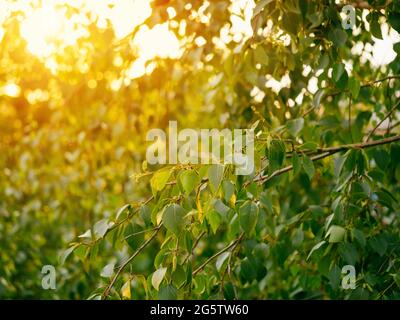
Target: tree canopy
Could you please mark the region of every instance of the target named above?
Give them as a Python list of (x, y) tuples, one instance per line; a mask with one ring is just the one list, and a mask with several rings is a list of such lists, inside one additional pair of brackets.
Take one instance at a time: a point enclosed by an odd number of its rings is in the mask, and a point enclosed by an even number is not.
[[(345, 1), (324, 0), (196, 1), (154, 0), (139, 10), (148, 10), (128, 32), (120, 35), (112, 20), (81, 4), (85, 1), (51, 3), (43, 0), (21, 5), (14, 1), (3, 1), (9, 10), (1, 17), (0, 47), (0, 298), (142, 299), (400, 299), (400, 293), (400, 165), (399, 99), (400, 95), (400, 2), (391, 0)], [(201, 164), (153, 165), (146, 162), (146, 133), (153, 128), (167, 129), (170, 120), (176, 120), (181, 128), (252, 128), (255, 133), (255, 170), (251, 175), (237, 176), (230, 164)], [(33, 11), (44, 9), (42, 18), (52, 11), (61, 12), (66, 24), (62, 26), (45, 25), (40, 31), (49, 35), (35, 42), (27, 20)], [(57, 290), (42, 290), (40, 273), (43, 265), (54, 265), (57, 271)], [(345, 289), (342, 284), (344, 266), (355, 267), (355, 288)], [(137, 15), (139, 11), (118, 11), (116, 20)], [(118, 6), (118, 1), (109, 1), (106, 11)], [(73, 36), (64, 37), (69, 27)]]

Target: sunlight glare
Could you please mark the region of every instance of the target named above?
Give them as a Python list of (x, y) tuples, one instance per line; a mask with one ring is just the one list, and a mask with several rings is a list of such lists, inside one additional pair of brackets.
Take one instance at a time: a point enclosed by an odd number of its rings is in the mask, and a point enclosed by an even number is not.
[[(99, 27), (106, 27), (108, 20), (114, 31), (117, 41), (129, 35), (135, 27), (143, 23), (150, 16), (152, 11), (149, 0), (105, 0), (101, 2), (90, 0), (75, 0), (69, 2), (65, 0), (55, 1), (42, 1), (40, 5), (33, 8), (29, 6), (24, 11), (26, 16), (21, 22), (21, 35), (27, 42), (28, 49), (32, 54), (41, 58), (50, 58), (53, 54), (62, 52), (63, 47), (76, 45), (78, 39), (86, 35), (85, 27), (89, 22), (85, 14), (90, 12), (92, 19), (96, 19)], [(135, 78), (152, 71), (153, 67), (148, 68), (144, 67), (148, 61), (157, 57), (175, 59), (180, 57), (182, 53), (180, 42), (172, 31), (168, 27), (168, 23), (157, 25), (151, 29), (146, 26), (141, 26), (132, 43), (139, 53), (139, 58), (133, 63), (128, 71), (130, 78)], [(80, 13), (68, 18), (62, 5), (68, 5), (79, 9)], [(52, 65), (51, 70), (57, 70), (56, 66)], [(32, 0), (30, 4), (36, 3)]]

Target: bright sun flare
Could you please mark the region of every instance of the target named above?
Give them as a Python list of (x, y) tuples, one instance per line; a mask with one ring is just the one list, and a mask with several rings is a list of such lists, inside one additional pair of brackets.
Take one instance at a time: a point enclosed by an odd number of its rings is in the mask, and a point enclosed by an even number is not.
[[(78, 8), (83, 13), (88, 13), (96, 19), (98, 28), (107, 28), (107, 21), (112, 25), (117, 39), (127, 36), (137, 26), (141, 24), (150, 16), (152, 11), (149, 0), (105, 0), (101, 1), (89, 0), (49, 0), (43, 1), (31, 0), (24, 3), (25, 18), (21, 22), (21, 36), (27, 41), (28, 49), (32, 54), (41, 58), (49, 57), (63, 47), (76, 45), (78, 39), (87, 35), (86, 25), (91, 22), (85, 14), (72, 16), (72, 18), (68, 18), (64, 4)], [(167, 24), (160, 24), (151, 29), (145, 26), (141, 27), (133, 43), (138, 48), (139, 58), (128, 71), (132, 79), (142, 75), (146, 72), (145, 63), (155, 57), (168, 58), (178, 58), (182, 52), (180, 43), (174, 33), (170, 31)], [(2, 6), (9, 4), (8, 1), (2, 0)]]

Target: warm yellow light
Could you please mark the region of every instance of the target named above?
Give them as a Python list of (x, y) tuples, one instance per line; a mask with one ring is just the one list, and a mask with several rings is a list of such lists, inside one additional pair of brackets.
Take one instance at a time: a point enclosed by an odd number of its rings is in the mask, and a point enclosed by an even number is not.
[(45, 6), (43, 7), (32, 11), (25, 20), (22, 21), (21, 26), (21, 34), (28, 44), (28, 50), (32, 53), (39, 56), (45, 56), (51, 54), (55, 48), (51, 43), (62, 30), (62, 13), (58, 11), (53, 7), (49, 6)]
[(17, 84), (13, 83), (10, 83), (5, 85), (1, 88), (0, 89), (0, 93), (7, 96), (12, 97), (17, 97), (20, 95), (21, 89)]
[[(54, 53), (62, 53), (64, 46), (74, 46), (79, 38), (84, 37), (87, 33), (86, 26), (93, 21), (88, 21), (86, 13), (89, 13), (92, 19), (97, 19), (97, 25), (101, 28), (107, 26), (107, 20), (112, 25), (117, 40), (123, 38), (131, 33), (135, 27), (141, 24), (150, 16), (152, 11), (149, 0), (104, 0), (100, 1), (88, 0), (43, 0), (38, 8), (38, 2), (30, 0), (24, 10), (26, 18), (21, 21), (21, 35), (27, 42), (28, 51), (41, 58), (47, 58), (46, 67)], [(156, 57), (167, 58), (178, 58), (181, 54), (181, 46), (174, 33), (169, 30), (167, 23), (150, 28), (142, 26), (132, 43), (139, 53), (139, 58), (133, 65), (129, 73), (131, 78), (143, 75), (147, 72), (151, 72), (151, 68), (146, 69), (144, 65), (150, 60)], [(68, 17), (64, 6), (72, 6), (78, 9), (78, 14)], [(51, 65), (51, 69), (54, 73), (58, 66)]]
[(168, 58), (175, 59), (180, 57), (183, 51), (180, 43), (174, 33), (169, 30), (167, 23), (154, 26), (151, 30), (147, 26), (143, 26), (138, 32), (133, 42), (133, 45), (138, 48), (138, 52), (139, 58), (132, 64), (127, 73), (127, 76), (132, 79), (137, 78), (147, 73), (147, 74), (151, 73), (154, 68), (154, 64), (149, 64), (146, 69), (146, 62), (151, 60), (157, 57), (162, 58)]

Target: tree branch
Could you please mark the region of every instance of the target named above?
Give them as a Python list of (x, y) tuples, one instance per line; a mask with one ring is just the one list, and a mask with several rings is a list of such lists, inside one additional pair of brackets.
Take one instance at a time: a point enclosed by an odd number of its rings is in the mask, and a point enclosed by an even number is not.
[(194, 271), (193, 271), (192, 275), (194, 276), (205, 268), (210, 262), (223, 253), (227, 251), (233, 247), (235, 247), (237, 243), (241, 241), (244, 235), (244, 233), (242, 233), (238, 238), (233, 241), (227, 246), (216, 253), (210, 257)]
[(195, 241), (191, 249), (191, 252), (189, 253), (188, 254), (183, 261), (182, 264), (185, 264), (193, 254), (194, 249), (196, 248), (199, 243), (201, 239), (206, 233), (205, 231), (202, 231), (198, 236)]
[[(310, 158), (312, 161), (316, 161), (332, 155), (339, 152), (350, 149), (362, 149), (391, 143), (400, 140), (400, 135), (374, 141), (373, 141), (343, 145), (334, 147), (324, 148), (319, 149), (319, 154), (316, 155)], [(294, 166), (291, 165), (275, 171), (270, 175), (264, 176), (259, 176), (252, 180), (255, 182), (259, 182), (264, 183), (270, 180), (275, 177), (292, 170)], [(266, 170), (264, 167), (262, 171)]]
[(389, 111), (385, 116), (369, 133), (366, 139), (366, 141), (370, 141), (369, 140), (372, 135), (381, 125), (398, 107), (400, 104), (400, 99)]
[[(400, 75), (390, 75), (392, 76), (387, 76), (383, 78), (372, 81), (367, 82), (361, 85), (360, 88), (364, 88), (373, 86), (373, 85), (386, 81), (388, 81), (396, 79), (400, 79)], [(325, 94), (323, 98), (332, 97), (336, 96), (342, 93), (346, 93), (350, 91), (347, 88), (346, 90), (340, 91), (335, 91)], [(317, 106), (312, 106), (302, 114), (302, 117), (304, 117), (311, 113), (311, 112), (317, 108), (319, 107)]]
[(104, 291), (102, 295), (102, 299), (106, 299), (108, 296), (111, 290), (117, 279), (121, 273), (125, 268), (136, 256), (142, 252), (147, 245), (155, 238), (162, 225), (163, 224), (160, 224), (149, 238), (135, 251), (133, 255), (128, 258), (119, 268), (109, 284)]

